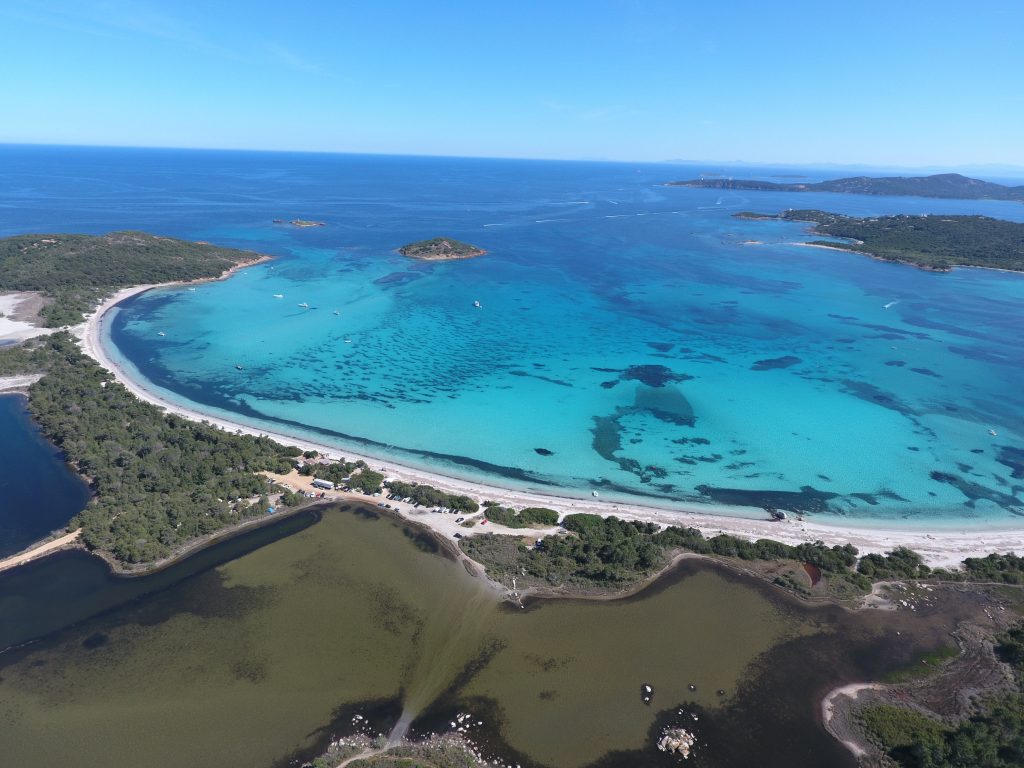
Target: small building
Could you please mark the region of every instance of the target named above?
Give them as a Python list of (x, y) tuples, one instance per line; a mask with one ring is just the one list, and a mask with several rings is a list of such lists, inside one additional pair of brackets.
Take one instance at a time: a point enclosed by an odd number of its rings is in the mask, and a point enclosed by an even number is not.
[(313, 487), (322, 489), (327, 490), (335, 490), (335, 484), (329, 481), (321, 479), (314, 479), (311, 484)]

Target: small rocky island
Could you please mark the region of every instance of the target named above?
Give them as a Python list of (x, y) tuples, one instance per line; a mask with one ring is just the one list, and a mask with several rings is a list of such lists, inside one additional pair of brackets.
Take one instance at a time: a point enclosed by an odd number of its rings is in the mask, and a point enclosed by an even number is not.
[(437, 237), (432, 239), (420, 241), (408, 244), (398, 249), (398, 252), (405, 256), (416, 259), (428, 261), (434, 261), (466, 259), (484, 255), (486, 251), (473, 245), (450, 238)]

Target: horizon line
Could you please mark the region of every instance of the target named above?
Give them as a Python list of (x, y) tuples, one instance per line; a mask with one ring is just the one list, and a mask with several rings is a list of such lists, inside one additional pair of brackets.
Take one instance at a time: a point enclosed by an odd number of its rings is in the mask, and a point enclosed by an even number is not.
[(1018, 172), (1024, 174), (1024, 165), (1003, 164), (989, 162), (946, 164), (903, 165), (893, 164), (875, 164), (868, 162), (802, 161), (693, 159), (676, 158), (656, 160), (641, 160), (586, 157), (568, 158), (513, 156), (432, 154), (426, 153), (378, 152), (363, 152), (339, 150), (248, 148), (238, 147), (224, 147), (168, 146), (140, 144), (96, 144), (0, 141), (0, 147), (23, 147), (85, 149), (105, 149), (247, 153), (325, 155), (477, 160), (659, 165), (705, 165), (824, 169), (858, 168), (862, 169), (922, 171), (945, 168), (952, 172), (958, 169), (986, 169)]

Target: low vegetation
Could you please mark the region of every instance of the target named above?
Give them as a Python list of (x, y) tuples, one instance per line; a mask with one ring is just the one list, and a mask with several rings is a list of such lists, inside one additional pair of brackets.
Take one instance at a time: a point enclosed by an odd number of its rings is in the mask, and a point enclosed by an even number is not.
[[(472, 557), (486, 566), (490, 575), (500, 580), (515, 575), (537, 584), (561, 587), (621, 587), (642, 579), (665, 565), (673, 552), (688, 552), (734, 558), (746, 561), (772, 561), (787, 560), (814, 565), (848, 591), (863, 593), (870, 590), (873, 578), (855, 570), (858, 552), (852, 545), (829, 547), (821, 543), (792, 545), (765, 539), (752, 542), (725, 534), (706, 539), (698, 529), (675, 527), (660, 529), (654, 524), (586, 514), (573, 514), (561, 521), (567, 535), (545, 537), (532, 548), (510, 537), (491, 534), (464, 539), (460, 545)], [(927, 570), (915, 553), (902, 549), (884, 557), (875, 555), (870, 562), (874, 574), (922, 573)], [(550, 518), (545, 515), (540, 518), (545, 524)]]
[(437, 237), (431, 239), (410, 243), (398, 249), (401, 254), (408, 257), (423, 260), (447, 260), (471, 258), (485, 254), (484, 250), (470, 244), (450, 238)]
[(62, 234), (17, 236), (0, 239), (0, 291), (37, 291), (52, 299), (40, 312), (48, 328), (76, 324), (104, 298), (121, 288), (135, 285), (214, 278), (233, 267), (257, 259), (259, 255), (249, 252), (156, 236), (140, 232), (115, 232), (100, 236)]
[(1024, 763), (1024, 622), (997, 638), (996, 652), (1000, 659), (1012, 666), (1016, 682), (1016, 691), (997, 695), (983, 704), (977, 714), (954, 726), (910, 709), (886, 704), (876, 704), (863, 708), (859, 714), (861, 724), (867, 734), (895, 764), (904, 768), (973, 768), (980, 765), (989, 768), (1020, 768)]

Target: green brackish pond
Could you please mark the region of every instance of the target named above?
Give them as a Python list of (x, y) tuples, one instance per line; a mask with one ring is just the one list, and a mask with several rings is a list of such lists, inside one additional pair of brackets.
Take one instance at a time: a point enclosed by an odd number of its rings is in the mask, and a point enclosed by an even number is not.
[[(331, 736), (354, 731), (353, 715), (365, 716), (372, 732), (389, 733), (398, 719), (414, 735), (445, 728), (457, 712), (473, 712), (473, 737), (487, 753), (525, 766), (670, 765), (678, 761), (651, 749), (657, 732), (668, 723), (684, 724), (699, 735), (695, 765), (793, 765), (843, 765), (851, 762), (815, 722), (818, 697), (836, 683), (905, 663), (920, 649), (940, 644), (949, 620), (851, 615), (836, 608), (806, 609), (765, 586), (692, 560), (636, 597), (615, 601), (545, 600), (521, 608), (499, 603), (496, 593), (442, 551), (433, 539), (366, 509), (328, 511), (311, 526), (285, 521), (281, 539), (260, 531), (259, 549), (228, 542), (220, 565), (213, 547), (205, 571), (184, 564), (177, 582), (172, 568), (153, 578), (154, 593), (144, 595), (145, 580), (107, 579), (95, 592), (132, 588), (120, 607), (96, 601), (105, 612), (0, 655), (0, 737), (6, 765), (30, 766), (283, 766), (316, 753)], [(0, 634), (20, 637), (48, 626), (24, 606), (33, 599), (22, 579), (0, 579), (0, 604), (9, 623)], [(92, 558), (75, 557), (36, 568), (32, 579), (45, 582), (47, 569), (94, 568)], [(656, 689), (651, 707), (639, 701), (643, 681)], [(907, 640), (894, 648), (890, 638), (900, 627)], [(96, 595), (75, 594), (77, 604)]]

